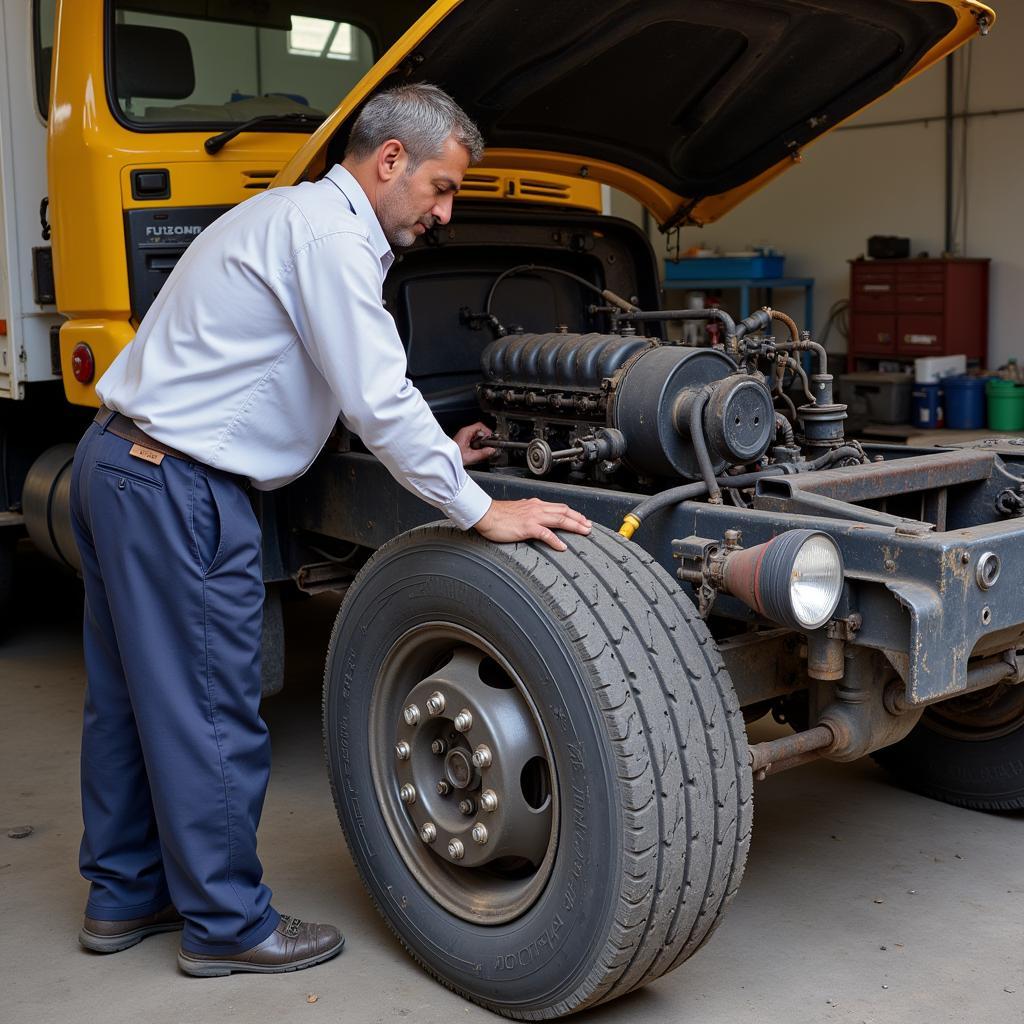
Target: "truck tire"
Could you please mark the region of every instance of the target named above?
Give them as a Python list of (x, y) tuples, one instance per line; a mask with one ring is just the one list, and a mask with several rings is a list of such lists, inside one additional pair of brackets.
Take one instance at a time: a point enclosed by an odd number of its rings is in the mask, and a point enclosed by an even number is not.
[(14, 559), (15, 549), (18, 537), (16, 531), (9, 529), (0, 529), (0, 640), (4, 639), (10, 631), (10, 620), (13, 609), (14, 575)]
[(278, 694), (284, 688), (285, 654), (286, 637), (285, 633), (282, 602), (284, 586), (280, 584), (266, 584), (261, 635), (261, 698), (266, 698)]
[(900, 742), (875, 752), (873, 756), (903, 787), (942, 801), (981, 811), (1008, 811), (1024, 809), (1024, 686), (999, 685), (929, 707), (911, 733)]
[[(537, 544), (496, 545), (444, 525), (430, 525), (401, 535), (380, 549), (362, 569), (343, 601), (330, 643), (324, 689), (324, 741), (335, 805), (355, 864), (376, 906), (408, 952), (437, 980), (493, 1011), (522, 1020), (551, 1019), (620, 996), (676, 968), (705, 942), (739, 885), (749, 844), (752, 806), (744, 723), (722, 659), (694, 608), (665, 571), (643, 549), (596, 525), (590, 537), (571, 536), (563, 554)], [(469, 756), (487, 748), (477, 765)]]

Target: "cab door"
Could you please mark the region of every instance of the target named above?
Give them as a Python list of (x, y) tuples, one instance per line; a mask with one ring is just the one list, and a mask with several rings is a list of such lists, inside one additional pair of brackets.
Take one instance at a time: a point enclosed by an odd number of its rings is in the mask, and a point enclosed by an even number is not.
[(51, 253), (48, 234), (43, 228), (41, 208), (47, 193), (46, 141), (55, 0), (1, 0), (0, 5), (0, 185), (0, 399), (25, 399), (27, 383), (58, 379), (60, 366), (52, 357), (49, 330), (60, 322), (56, 314)]

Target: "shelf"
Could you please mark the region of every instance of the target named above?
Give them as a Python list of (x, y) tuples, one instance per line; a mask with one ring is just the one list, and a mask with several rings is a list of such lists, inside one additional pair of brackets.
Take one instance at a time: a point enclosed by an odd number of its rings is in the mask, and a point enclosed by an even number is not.
[(752, 311), (751, 293), (756, 290), (763, 290), (765, 294), (765, 305), (772, 306), (773, 290), (802, 290), (804, 294), (804, 319), (802, 328), (813, 331), (814, 301), (815, 278), (785, 277), (783, 278), (713, 278), (694, 280), (665, 280), (664, 285), (665, 291), (679, 291), (736, 290), (740, 291), (740, 300), (739, 319), (745, 319)]

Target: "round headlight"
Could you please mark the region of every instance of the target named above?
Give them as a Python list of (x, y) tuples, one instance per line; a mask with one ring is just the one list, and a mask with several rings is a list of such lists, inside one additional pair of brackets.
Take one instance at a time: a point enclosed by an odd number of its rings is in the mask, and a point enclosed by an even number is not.
[(793, 560), (790, 578), (790, 599), (793, 616), (802, 628), (813, 630), (823, 625), (832, 617), (839, 600), (843, 584), (843, 565), (840, 553), (833, 540), (824, 533), (816, 533), (809, 536), (799, 547)]
[(810, 530), (792, 530), (775, 537), (767, 543), (729, 553), (723, 572), (724, 589), (767, 618), (793, 629), (805, 632), (820, 628), (833, 616), (842, 593), (845, 569), (836, 543), (826, 533)]

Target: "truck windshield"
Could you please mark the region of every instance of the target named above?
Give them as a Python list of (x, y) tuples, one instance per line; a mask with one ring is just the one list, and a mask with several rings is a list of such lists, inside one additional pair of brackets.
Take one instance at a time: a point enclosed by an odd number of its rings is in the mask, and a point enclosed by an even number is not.
[[(346, 4), (298, 0), (245, 4), (215, 0), (199, 3), (194, 0), (114, 0), (108, 35), (111, 103), (127, 124), (156, 128), (225, 126), (272, 114), (324, 115), (330, 111), (375, 62), (375, 45), (371, 31), (345, 19)], [(314, 119), (304, 129), (302, 119), (281, 118), (275, 123), (290, 130), (312, 130)]]

